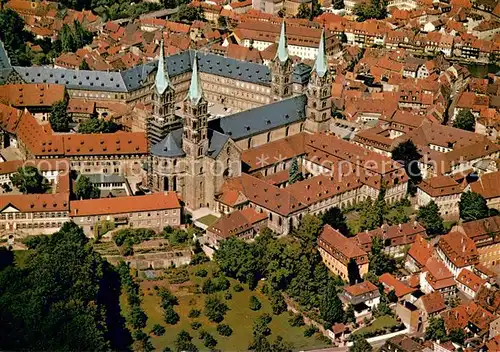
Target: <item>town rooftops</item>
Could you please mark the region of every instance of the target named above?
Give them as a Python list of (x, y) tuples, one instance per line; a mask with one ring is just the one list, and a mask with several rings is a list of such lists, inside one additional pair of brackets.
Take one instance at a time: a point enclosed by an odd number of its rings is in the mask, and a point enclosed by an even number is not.
[(436, 176), (423, 180), (418, 186), (421, 190), (427, 194), (432, 197), (437, 197), (448, 196), (462, 193), (465, 187), (465, 186), (456, 182), (452, 177), (448, 176)]
[(458, 282), (472, 290), (473, 292), (477, 293), (482, 286), (487, 282), (483, 279), (478, 276), (471, 271), (467, 269), (463, 268), (457, 277), (456, 280)]
[(387, 273), (383, 273), (379, 278), (379, 282), (383, 284), (386, 289), (387, 292), (394, 290), (397, 297), (399, 298), (403, 297), (408, 294), (413, 292), (416, 291), (416, 288), (412, 288), (406, 285), (391, 274)]
[(480, 177), (478, 181), (470, 184), (470, 188), (472, 192), (478, 193), (486, 199), (490, 199), (500, 197), (500, 171), (496, 171), (498, 172), (493, 172), (484, 174)]
[(378, 294), (378, 287), (369, 281), (365, 281), (363, 282), (343, 288), (345, 289), (343, 290), (350, 295), (352, 297), (354, 297), (366, 294), (377, 291)]
[(84, 216), (107, 215), (112, 214), (131, 213), (136, 212), (159, 211), (173, 209), (180, 209), (180, 204), (176, 192), (169, 192), (165, 193), (157, 193), (140, 196), (131, 196), (111, 198), (106, 198), (70, 201), (71, 215), (75, 217)]
[(359, 248), (357, 244), (352, 240), (345, 237), (340, 232), (333, 228), (329, 225), (325, 225), (323, 228), (318, 240), (320, 247), (332, 254), (334, 250), (340, 252), (343, 256), (345, 260), (346, 266), (351, 258), (356, 258), (366, 256), (366, 252)]
[(442, 250), (447, 259), (453, 263), (458, 268), (472, 265), (479, 262), (477, 249), (473, 240), (472, 240), (464, 234), (455, 231), (441, 237), (438, 243), (438, 248)]
[(463, 223), (455, 228), (454, 229), (463, 233), (473, 240), (476, 244), (480, 248), (484, 241), (487, 244), (493, 240), (489, 234), (492, 233), (496, 233), (500, 232), (500, 216), (495, 216)]
[(438, 313), (445, 310), (446, 309), (446, 305), (443, 296), (439, 291), (435, 291), (435, 292), (430, 293), (421, 297), (422, 303), (425, 310), (427, 314), (431, 314)]
[(388, 241), (390, 246), (394, 246), (410, 244), (414, 242), (417, 234), (426, 237), (426, 229), (419, 223), (415, 221), (394, 225), (383, 224), (381, 227), (371, 231), (360, 232), (355, 237), (361, 247), (367, 252), (371, 251), (372, 238), (375, 237)]
[(64, 155), (69, 156), (67, 157), (82, 155), (102, 155), (125, 154), (143, 154), (147, 153), (147, 140), (144, 132), (116, 132), (118, 133), (106, 134), (80, 134), (64, 135)]

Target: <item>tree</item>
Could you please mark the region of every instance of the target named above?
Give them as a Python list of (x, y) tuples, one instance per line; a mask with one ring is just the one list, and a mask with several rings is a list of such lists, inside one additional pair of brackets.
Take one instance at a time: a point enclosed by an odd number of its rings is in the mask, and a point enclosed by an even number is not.
[(271, 320), (270, 321), (270, 316), (266, 314), (263, 314), (260, 316), (254, 321), (253, 326), (253, 335), (256, 336), (267, 336), (271, 334), (271, 330), (268, 326)]
[(120, 313), (119, 299), (120, 293), (120, 279), (115, 269), (96, 252), (83, 232), (82, 228), (71, 222), (66, 222), (59, 231), (50, 236), (39, 235), (37, 242), (31, 243), (29, 260), (23, 262), (21, 266), (16, 263), (5, 268), (0, 272), (0, 328), (2, 332), (0, 343), (0, 350), (35, 350), (56, 351), (89, 350), (127, 350), (132, 341), (130, 334), (125, 328), (125, 322)]
[(11, 176), (11, 181), (14, 186), (19, 189), (22, 193), (27, 194), (44, 193), (48, 186), (48, 180), (42, 176), (37, 168), (33, 166), (24, 166), (17, 169), (17, 173), (16, 173)]
[(204, 312), (208, 319), (214, 322), (220, 322), (223, 320), (225, 315), (229, 308), (218, 296), (214, 295), (208, 295), (205, 300), (205, 308)]
[(314, 247), (318, 236), (320, 232), (322, 227), (322, 223), (320, 219), (314, 215), (306, 214), (297, 228), (292, 231), (293, 235), (298, 238), (302, 240), (304, 244), (308, 247)]
[(250, 297), (249, 304), (249, 308), (254, 311), (260, 310), (260, 309), (262, 306), (261, 302), (253, 295)]
[(289, 171), (289, 183), (292, 184), (298, 181), (301, 181), (302, 179), (302, 175), (299, 169), (299, 166), (296, 158), (294, 157), (291, 164)]
[(331, 226), (336, 229), (345, 236), (349, 236), (350, 232), (346, 222), (346, 218), (341, 209), (337, 207), (334, 207), (329, 209), (323, 214), (322, 219), (323, 223)]
[(353, 345), (349, 348), (349, 352), (369, 352), (373, 351), (373, 348), (361, 334), (354, 334), (353, 333), (352, 338)]
[(396, 263), (394, 259), (386, 254), (382, 250), (384, 245), (382, 239), (374, 236), (372, 239), (372, 248), (369, 263), (369, 271), (378, 276), (384, 273), (393, 273), (396, 269)]
[(189, 6), (185, 4), (183, 4), (178, 7), (178, 11), (177, 12), (173, 17), (173, 19), (177, 22), (187, 22), (191, 23), (197, 20), (199, 20), (203, 21), (204, 19), (203, 13), (200, 7)]
[(459, 209), (460, 217), (464, 222), (476, 220), (485, 218), (489, 216), (489, 210), (487, 206), (487, 203), (483, 196), (477, 193), (470, 191), (462, 193), (461, 198), (459, 202)]
[(164, 335), (166, 330), (163, 326), (159, 324), (156, 324), (152, 327), (151, 332), (156, 336), (162, 336)]
[(356, 320), (355, 316), (355, 312), (354, 308), (352, 304), (349, 304), (345, 312), (345, 321), (348, 323), (354, 323)]
[(471, 109), (462, 109), (457, 115), (453, 123), (453, 127), (469, 131), (474, 131), (475, 129), (475, 117), (470, 110)]
[(440, 214), (439, 209), (437, 205), (433, 199), (431, 202), (426, 205), (419, 208), (416, 220), (420, 222), (426, 229), (428, 235), (433, 236), (442, 234), (445, 232), (444, 228), (443, 219)]
[(283, 18), (286, 16), (286, 10), (283, 6), (278, 12), (278, 17)]
[(376, 201), (374, 204), (371, 198), (367, 198), (363, 203), (360, 213), (360, 231), (364, 231), (366, 230), (370, 231), (378, 228), (382, 225), (384, 216), (383, 212), (383, 208), (381, 206), (383, 202)]
[(11, 9), (0, 10), (0, 28), (2, 29), (0, 32), (0, 40), (2, 41), (7, 52), (12, 65), (26, 66), (30, 66), (30, 51), (25, 43), (33, 41), (33, 35), (24, 29), (25, 23), (21, 16)]
[(163, 307), (164, 313), (163, 317), (166, 324), (175, 325), (180, 319), (178, 314), (175, 311), (171, 305), (167, 305), (169, 306)]
[(418, 162), (422, 156), (415, 145), (410, 139), (406, 141), (401, 143), (396, 146), (392, 152), (392, 159), (400, 163), (404, 166), (406, 172), (409, 178), (408, 193), (412, 195), (416, 194), (416, 186), (421, 180), (421, 173), (418, 164)]
[(349, 262), (347, 267), (348, 271), (348, 275), (349, 285), (353, 285), (362, 282), (362, 279), (360, 274), (358, 265), (354, 258), (351, 258)]
[(275, 340), (275, 341), (272, 345), (270, 350), (274, 352), (292, 352), (293, 350), (293, 345), (285, 341), (284, 340), (281, 336), (278, 335)]
[(226, 337), (231, 335), (233, 331), (231, 327), (229, 325), (225, 324), (218, 324), (217, 327), (217, 332), (222, 336), (226, 336)]
[(129, 320), (133, 329), (135, 330), (139, 329), (143, 329), (146, 325), (147, 317), (146, 315), (139, 305), (133, 305), (131, 309), (130, 315), (130, 319)]
[(357, 17), (357, 21), (361, 22), (365, 21), (370, 18), (379, 19), (384, 19), (387, 15), (387, 0), (371, 0), (371, 3), (363, 3), (359, 4), (354, 7), (353, 12)]
[(463, 345), (465, 341), (466, 336), (464, 332), (464, 330), (458, 328), (450, 331), (449, 335), (449, 339), (453, 342), (458, 344)]
[(79, 67), (80, 70), (90, 70), (90, 67), (87, 62), (85, 58), (84, 58), (81, 63)]
[(307, 19), (310, 18), (311, 14), (311, 10), (307, 3), (301, 3), (298, 9), (298, 11), (296, 17), (297, 18)]
[(211, 334), (207, 333), (205, 333), (204, 336), (203, 341), (204, 339), (204, 346), (210, 349), (212, 349), (217, 345), (217, 341)]
[(72, 120), (67, 112), (67, 100), (63, 100), (56, 103), (52, 106), (49, 118), (50, 125), (55, 132), (69, 132), (69, 122)]
[(337, 10), (343, 9), (345, 7), (344, 0), (333, 0), (332, 3), (333, 8)]
[(395, 292), (395, 290), (392, 290), (388, 292), (387, 296), (387, 300), (392, 303), (396, 303), (398, 300), (398, 298)]
[(342, 303), (339, 298), (337, 294), (337, 290), (333, 282), (330, 281), (325, 292), (323, 293), (321, 302), (320, 307), (320, 317), (331, 325), (335, 323), (339, 323), (344, 321), (344, 313)]
[(431, 317), (427, 328), (425, 331), (425, 339), (428, 340), (435, 341), (439, 340), (443, 342), (447, 341), (448, 340), (446, 331), (443, 319), (440, 317)]
[(113, 133), (119, 130), (120, 126), (113, 121), (109, 121), (95, 117), (90, 117), (92, 118), (87, 119), (80, 123), (78, 127), (78, 132), (83, 134), (102, 133)]
[(192, 338), (188, 332), (184, 330), (182, 330), (177, 336), (175, 342), (174, 341), (175, 348), (177, 352), (197, 352), (198, 350), (196, 346), (192, 343)]
[(287, 305), (285, 300), (284, 300), (283, 296), (279, 291), (273, 290), (273, 291), (270, 296), (270, 301), (273, 314), (278, 315), (287, 310)]
[(227, 18), (224, 16), (219, 16), (218, 19), (217, 24), (218, 22), (218, 27), (223, 29), (227, 28), (228, 24), (227, 23)]
[(99, 188), (95, 185), (91, 183), (90, 179), (84, 175), (80, 175), (77, 180), (75, 184), (75, 195), (76, 195), (78, 199), (92, 199), (99, 198), (100, 192)]
[(65, 52), (74, 52), (77, 48), (73, 32), (72, 31), (68, 24), (64, 24), (59, 34), (61, 41), (62, 47), (62, 51)]

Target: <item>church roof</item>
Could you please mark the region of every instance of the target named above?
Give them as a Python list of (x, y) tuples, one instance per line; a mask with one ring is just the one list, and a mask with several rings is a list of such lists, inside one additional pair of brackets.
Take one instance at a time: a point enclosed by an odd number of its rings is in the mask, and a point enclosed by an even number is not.
[(245, 138), (284, 126), (305, 119), (305, 111), (306, 99), (305, 95), (300, 95), (294, 97), (234, 114), (217, 119), (208, 121), (209, 127), (227, 135), (234, 140), (239, 140)]
[(323, 28), (322, 32), (317, 55), (313, 69), (320, 77), (323, 77), (328, 71), (328, 60), (326, 55), (325, 42), (325, 32)]
[[(161, 141), (151, 148), (151, 153), (156, 156), (163, 157), (183, 157), (185, 154), (182, 148), (182, 141), (183, 129), (179, 128), (171, 132)], [(229, 138), (228, 136), (216, 131), (209, 129), (208, 131), (209, 145), (208, 150), (206, 155), (212, 158), (216, 158)]]
[(289, 56), (288, 54), (287, 43), (285, 26), (285, 20), (283, 20), (281, 28), (280, 39), (279, 37), (278, 47), (276, 55), (280, 61), (280, 62), (284, 62), (288, 60)]
[(165, 157), (180, 157), (185, 155), (185, 154), (182, 148), (182, 139), (183, 129), (179, 128), (169, 133), (163, 140), (151, 147), (151, 153), (156, 156)]
[(190, 85), (186, 99), (190, 100), (192, 104), (198, 104), (203, 95), (203, 93), (200, 79), (198, 71), (197, 55), (195, 53), (193, 61), (192, 70), (191, 80)]
[(155, 85), (156, 89), (159, 94), (163, 94), (170, 84), (168, 76), (168, 72), (165, 70), (164, 49), (163, 39), (160, 44), (160, 56), (158, 62), (158, 68), (156, 74), (155, 81)]

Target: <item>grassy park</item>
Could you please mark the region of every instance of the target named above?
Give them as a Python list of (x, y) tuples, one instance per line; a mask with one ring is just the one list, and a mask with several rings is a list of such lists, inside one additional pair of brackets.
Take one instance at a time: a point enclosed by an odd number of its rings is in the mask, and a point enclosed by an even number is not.
[[(269, 325), (272, 331), (268, 341), (274, 341), (277, 336), (281, 336), (297, 350), (305, 350), (325, 346), (325, 343), (318, 339), (316, 335), (309, 337), (304, 337), (305, 326), (299, 327), (291, 327), (288, 321), (290, 317), (289, 313), (285, 312), (279, 315), (273, 315), (270, 304), (266, 296), (261, 293), (259, 289), (250, 292), (247, 285), (243, 284), (244, 291), (236, 292), (232, 289), (238, 282), (230, 278), (231, 287), (227, 291), (218, 293), (222, 298), (226, 292), (230, 292), (233, 298), (225, 300), (230, 309), (221, 323), (229, 325), (233, 331), (232, 335), (228, 337), (220, 336), (216, 329), (217, 324), (209, 321), (203, 314), (205, 297), (208, 296), (200, 292), (196, 285), (201, 285), (206, 278), (201, 278), (194, 275), (197, 270), (204, 269), (208, 271), (208, 278), (216, 266), (213, 262), (194, 266), (188, 268), (190, 280), (180, 284), (170, 284), (167, 280), (141, 281), (142, 301), (142, 307), (148, 317), (147, 325), (144, 331), (148, 333), (155, 324), (163, 325), (167, 330), (163, 336), (152, 336), (152, 342), (156, 350), (161, 350), (167, 346), (173, 349), (176, 336), (180, 331), (185, 330), (193, 337), (193, 343), (201, 350), (207, 350), (203, 345), (203, 341), (198, 338), (199, 331), (204, 330), (211, 334), (218, 342), (216, 348), (222, 350), (240, 351), (247, 350), (252, 338), (252, 326), (255, 319), (263, 313), (272, 314), (272, 321)], [(155, 286), (165, 286), (178, 297), (179, 304), (173, 308), (180, 315), (180, 320), (174, 325), (167, 325), (163, 319), (163, 311), (160, 305), (160, 299), (156, 293)], [(253, 294), (263, 304), (259, 311), (252, 311), (249, 307), (249, 300)], [(203, 313), (197, 318), (189, 318), (188, 315), (191, 309), (198, 309)], [(195, 321), (203, 325), (197, 330), (193, 330), (190, 324)], [(127, 304), (122, 304), (124, 308), (126, 314)], [(122, 303), (126, 301), (125, 297), (122, 297)]]

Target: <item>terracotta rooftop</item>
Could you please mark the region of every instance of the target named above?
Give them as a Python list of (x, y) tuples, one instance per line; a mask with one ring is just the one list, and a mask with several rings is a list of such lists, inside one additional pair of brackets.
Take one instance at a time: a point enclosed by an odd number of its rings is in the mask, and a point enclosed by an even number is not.
[(259, 222), (267, 220), (267, 213), (259, 213), (252, 208), (247, 208), (243, 210), (237, 210), (218, 219), (216, 223), (215, 223), (207, 229), (208, 232), (212, 232), (225, 239), (233, 236), (237, 236), (242, 233), (251, 229), (253, 225)]
[(53, 194), (33, 194), (11, 195), (4, 195), (0, 196), (0, 209), (3, 211), (10, 206), (21, 212), (27, 213), (34, 212), (40, 212), (69, 211), (69, 193), (57, 193)]
[(464, 329), (467, 325), (471, 314), (472, 314), (477, 310), (478, 306), (475, 303), (471, 302), (468, 304), (462, 304), (454, 308), (445, 311), (440, 314), (443, 319), (447, 331), (458, 329)]
[(461, 233), (455, 231), (441, 237), (438, 243), (438, 248), (442, 250), (444, 254), (455, 266), (459, 268), (479, 263), (478, 252), (473, 240)]
[(147, 153), (147, 139), (144, 132), (116, 132), (118, 133), (102, 134), (82, 134), (64, 135), (64, 153), (66, 156), (87, 155), (102, 155), (125, 154), (137, 154), (139, 155)]
[(383, 273), (379, 278), (379, 282), (383, 284), (386, 289), (386, 292), (390, 292), (388, 291), (394, 290), (397, 297), (400, 298), (406, 295), (415, 291), (417, 290), (406, 285), (391, 274), (387, 273)]
[(369, 293), (375, 291), (379, 292), (378, 291), (378, 287), (369, 281), (365, 281), (360, 283), (346, 287), (344, 289), (345, 293), (346, 292), (353, 297)]
[(351, 258), (355, 258), (359, 257), (366, 256), (366, 252), (359, 248), (357, 244), (352, 240), (348, 239), (339, 232), (333, 228), (329, 225), (325, 225), (318, 239), (319, 244), (322, 248), (328, 252), (333, 255), (333, 250), (340, 252), (345, 260), (346, 264), (348, 263)]
[(417, 235), (414, 242), (408, 251), (408, 255), (412, 257), (420, 267), (424, 267), (431, 256), (433, 252), (432, 245), (425, 240), (421, 235)]
[(426, 230), (421, 224), (415, 221), (416, 222), (410, 222), (389, 226), (391, 225), (384, 224), (379, 228), (371, 231), (367, 231), (358, 233), (355, 238), (361, 247), (367, 252), (371, 251), (372, 238), (375, 237), (389, 241), (389, 246), (394, 246), (410, 244), (414, 243), (417, 235), (426, 237)]
[(431, 314), (438, 313), (446, 309), (445, 301), (444, 300), (443, 296), (439, 291), (435, 291), (435, 292), (430, 293), (423, 296), (421, 298), (423, 306), (427, 314)]
[(471, 271), (467, 269), (462, 269), (462, 270), (458, 276), (457, 275), (456, 281), (464, 285), (470, 289), (474, 292), (477, 293), (483, 284), (484, 285), (487, 281), (483, 279), (478, 276)]
[(55, 103), (64, 99), (65, 91), (65, 86), (57, 84), (9, 84), (0, 86), (0, 101), (4, 100), (8, 102), (13, 106), (18, 108), (31, 107), (50, 107)]
[(70, 202), (71, 216), (89, 216), (102, 215), (117, 214), (137, 212), (158, 211), (170, 209), (180, 209), (181, 206), (178, 198), (176, 192), (169, 192), (167, 193), (157, 193), (140, 196), (131, 196), (111, 198), (106, 198), (72, 201)]
[(470, 188), (473, 192), (481, 194), (484, 198), (489, 199), (500, 197), (500, 171), (496, 171), (498, 172), (493, 172), (484, 174), (480, 177), (478, 181), (470, 184)]
[(448, 176), (437, 176), (422, 180), (422, 182), (418, 184), (418, 188), (419, 188), (433, 198), (438, 197), (447, 196), (456, 194), (460, 194), (464, 191), (465, 186), (456, 182), (452, 177)]

